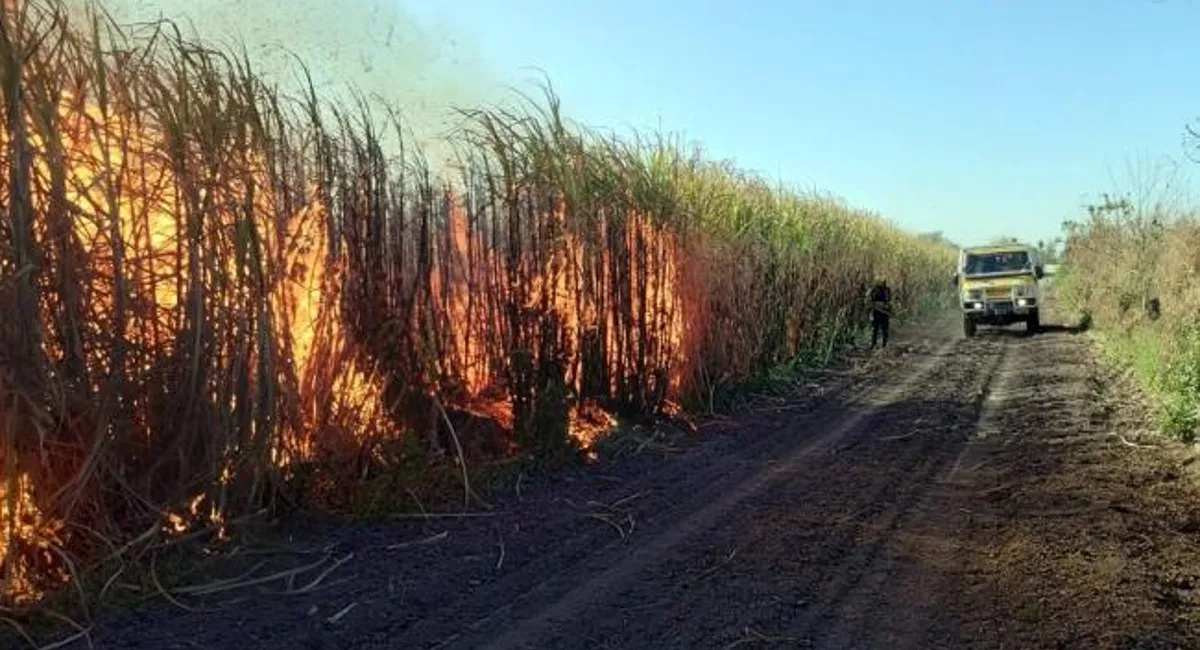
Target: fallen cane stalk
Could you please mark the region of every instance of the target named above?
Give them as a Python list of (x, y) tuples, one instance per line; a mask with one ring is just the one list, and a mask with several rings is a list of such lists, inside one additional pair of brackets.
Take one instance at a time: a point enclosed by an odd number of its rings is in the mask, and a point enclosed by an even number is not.
[(17, 634), (23, 638), (28, 644), (31, 647), (38, 648), (37, 644), (20, 623), (14, 619), (4, 615), (0, 620), (14, 628)]
[[(70, 636), (46, 645), (37, 647), (37, 650), (55, 650), (67, 647), (73, 644), (80, 639), (88, 638), (90, 633), (90, 629), (85, 630), (81, 630)], [(87, 645), (91, 646), (90, 638)]]
[(1016, 482), (1011, 482), (986, 489), (979, 493), (980, 496), (989, 496), (995, 493), (1013, 489), (1019, 486), (1020, 484)]
[(495, 516), (495, 513), (400, 513), (388, 516), (393, 519), (437, 519), (474, 518)]
[(427, 513), (427, 511), (423, 504), (417, 495), (413, 491), (411, 488), (406, 487), (405, 490), (414, 501), (421, 512), (423, 514)]
[(586, 505), (598, 509), (607, 510), (611, 514), (623, 514), (622, 511), (618, 510), (615, 506), (595, 501), (588, 501)]
[(1115, 437), (1125, 446), (1136, 449), (1150, 450), (1160, 448), (1156, 445), (1145, 445), (1131, 442), (1121, 435), (1114, 432), (1109, 434), (1109, 436)]
[(646, 447), (653, 442), (657, 437), (659, 433), (656, 429), (648, 437), (642, 439), (641, 443), (635, 451), (635, 455), (641, 454)]
[(353, 602), (335, 614), (326, 619), (326, 622), (330, 624), (335, 624), (339, 621), (358, 605), (358, 602)]
[(602, 521), (615, 529), (623, 540), (626, 538), (626, 533), (622, 527), (613, 521), (612, 521), (610, 517), (606, 515), (595, 513), (590, 513), (588, 516)]
[(237, 576), (230, 578), (217, 580), (206, 584), (211, 587), (218, 587), (223, 585), (236, 583), (247, 578), (252, 575), (264, 566), (267, 562), (263, 561), (256, 564), (252, 567)]
[(85, 627), (70, 617), (51, 609), (43, 611), (48, 616), (63, 622), (68, 626), (73, 628), (78, 632), (86, 636), (91, 631), (91, 626)]
[(738, 549), (734, 547), (728, 555), (728, 556), (706, 571), (697, 578), (697, 581), (703, 581), (730, 563), (737, 556)]
[(320, 585), (328, 575), (355, 557), (355, 553), (351, 552), (346, 556), (334, 562), (334, 564), (324, 570), (308, 584), (298, 589), (287, 592), (290, 595), (302, 594), (310, 592)]
[[(58, 556), (66, 567), (79, 596), (79, 604), (83, 610), (82, 614), (86, 620), (91, 618), (87, 604), (88, 600), (83, 587), (83, 581), (78, 579), (79, 573), (74, 562), (68, 554), (58, 544), (48, 543), (47, 547)], [(78, 629), (83, 629), (70, 619), (64, 616), (63, 619), (72, 624)]]
[(464, 508), (469, 508), (472, 494), (464, 453), (456, 431), (448, 416), (440, 400), (434, 397), (434, 401), (439, 411), (442, 420), (449, 432), (455, 447), (461, 472), (464, 494)]
[(448, 530), (416, 541), (393, 544), (386, 547), (389, 550), (399, 550), (418, 546), (422, 546), (438, 542), (448, 537)]
[(645, 495), (645, 492), (637, 492), (612, 503), (609, 507), (614, 508), (618, 507), (626, 503), (639, 498)]
[(169, 602), (186, 611), (191, 612), (199, 611), (196, 608), (186, 605), (174, 597), (161, 583), (158, 577), (156, 565), (157, 559), (157, 555), (152, 555), (150, 562), (150, 576), (155, 587)]
[(209, 595), (246, 587), (264, 584), (278, 580), (284, 580), (291, 576), (302, 574), (319, 567), (329, 561), (329, 556), (325, 555), (321, 560), (293, 569), (283, 571), (257, 578), (231, 583), (223, 581), (175, 589), (175, 594), (200, 595)]
[(124, 573), (126, 571), (127, 565), (122, 564), (105, 582), (101, 589), (97, 598), (98, 600), (102, 601), (106, 598), (109, 591), (117, 582)]
[(757, 641), (770, 644), (793, 643), (797, 640), (792, 637), (785, 637), (781, 636), (771, 637), (763, 634), (752, 628), (748, 627), (744, 629), (744, 637), (725, 646), (723, 650), (730, 650), (745, 644)]

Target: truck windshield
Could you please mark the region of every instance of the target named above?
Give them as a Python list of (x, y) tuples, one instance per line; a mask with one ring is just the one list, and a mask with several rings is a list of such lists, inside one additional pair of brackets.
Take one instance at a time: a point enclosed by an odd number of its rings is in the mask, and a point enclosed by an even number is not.
[(976, 275), (1000, 273), (1010, 273), (1028, 271), (1032, 269), (1029, 254), (1023, 251), (980, 254), (972, 254), (967, 256), (964, 270), (966, 275)]

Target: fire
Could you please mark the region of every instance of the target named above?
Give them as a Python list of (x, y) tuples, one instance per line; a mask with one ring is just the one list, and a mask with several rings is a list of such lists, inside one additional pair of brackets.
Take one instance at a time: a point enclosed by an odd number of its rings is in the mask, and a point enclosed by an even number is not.
[[(69, 217), (70, 239), (90, 266), (84, 301), (88, 328), (95, 328), (99, 340), (117, 338), (109, 325), (121, 318), (127, 326), (118, 334), (141, 362), (127, 369), (134, 378), (143, 372), (150, 382), (158, 371), (150, 360), (168, 358), (181, 333), (184, 279), (179, 275), (191, 260), (186, 240), (184, 202), (175, 172), (161, 154), (166, 136), (148, 120), (107, 110), (69, 92), (62, 95), (54, 129), (58, 140), (46, 138), (44, 130), (30, 129), (31, 147), (45, 155), (35, 156), (32, 172), (36, 189), (31, 198), (36, 212)], [(381, 384), (341, 328), (339, 261), (332, 258), (326, 231), (327, 217), (313, 187), (296, 214), (279, 219), (281, 212), (264, 162), (248, 154), (249, 177), (226, 179), (229, 195), (254, 195), (254, 204), (245, 207), (251, 219), (239, 221), (236, 211), (213, 215), (251, 229), (282, 273), (270, 279), (275, 332), (284, 344), (283, 356), (294, 378), (295, 415), (282, 421), (283, 433), (258, 432), (279, 441), (272, 455), (280, 468), (315, 457), (319, 436), (344, 439), (333, 444), (355, 444), (354, 436), (376, 433), (385, 418)], [(46, 547), (65, 526), (62, 521), (46, 520), (36, 504), (29, 474), (21, 474), (11, 498), (5, 497), (0, 563), (15, 544)], [(226, 534), (222, 500), (216, 492), (196, 494), (183, 509), (164, 513), (164, 530), (177, 536), (199, 525), (211, 526), (220, 537)], [(31, 568), (10, 562), (6, 592), (30, 598), (37, 596), (26, 576)], [(151, 441), (152, 405), (143, 394), (133, 396), (132, 415)], [(109, 368), (109, 343), (85, 349), (89, 368)], [(215, 489), (217, 493), (232, 481), (238, 450), (229, 448)], [(244, 275), (238, 256), (229, 251), (218, 264), (229, 279)], [(48, 357), (58, 363), (68, 353), (51, 339), (43, 346)], [(48, 240), (55, 225), (45, 218), (36, 222), (37, 237)], [(103, 373), (93, 375), (90, 390), (98, 395), (104, 388)], [(42, 321), (53, 324), (57, 306), (46, 302)], [(229, 408), (238, 407), (233, 396)]]
[(277, 294), (277, 311), (283, 316), (284, 331), (290, 339), (290, 360), (298, 378), (303, 426), (295, 433), (293, 448), (280, 450), (277, 460), (282, 467), (298, 460), (311, 460), (317, 451), (317, 434), (332, 435), (331, 428), (338, 428), (343, 433), (370, 435), (388, 415), (382, 398), (383, 384), (381, 378), (364, 366), (342, 325), (340, 268), (344, 265), (331, 258), (323, 206), (315, 200), (292, 221), (294, 228), (288, 233), (289, 249), (282, 254), (286, 276)]
[(472, 228), (464, 205), (448, 190), (443, 198), (447, 206), (446, 247), (431, 275), (432, 299), (436, 311), (446, 314), (446, 324), (451, 332), (451, 346), (444, 353), (445, 372), (458, 376), (468, 397), (478, 401), (482, 393), (489, 388), (496, 370), (485, 348), (486, 337), (500, 329), (501, 325), (496, 313), (488, 311), (488, 306), (472, 298), (479, 292), (471, 290), (497, 280), (492, 275), (493, 261), (480, 253), (485, 249), (482, 234)]
[[(352, 490), (361, 476), (345, 466), (383, 462), (375, 443), (416, 432), (415, 416), (387, 401), (405, 389), (434, 394), (457, 417), (490, 419), (484, 435), (516, 428), (515, 405), (560, 383), (570, 434), (587, 447), (615, 425), (614, 409), (670, 409), (682, 386), (685, 334), (680, 280), (683, 243), (647, 214), (572, 214), (584, 208), (522, 188), (519, 218), (463, 189), (446, 191), (441, 208), (421, 194), (421, 216), (371, 203), (396, 198), (369, 188), (362, 209), (357, 185), (397, 181), (349, 159), (325, 166), (328, 133), (270, 115), (253, 78), (241, 89), (198, 49), (156, 70), (171, 54), (127, 44), (85, 50), (88, 70), (41, 83), (26, 116), (32, 176), (27, 188), (0, 187), (11, 204), (21, 188), (31, 193), (34, 241), (45, 262), (36, 270), (47, 387), (34, 386), (53, 431), (20, 437), (21, 449), (3, 449), (9, 484), (4, 496), (3, 561), (17, 548), (35, 563), (58, 564), (47, 550), (73, 533), (94, 543), (92, 524), (158, 530), (177, 537), (206, 526), (225, 536), (229, 518), (268, 501), (264, 493), (316, 466), (332, 489)], [(357, 301), (372, 290), (387, 294), (375, 321), (363, 324)], [(9, 591), (31, 590), (30, 565), (9, 561)], [(377, 254), (389, 269), (356, 285), (366, 254)], [(381, 212), (383, 225), (355, 244), (351, 232)], [(531, 356), (536, 372), (513, 370), (519, 355)], [(78, 478), (80, 507), (63, 496)], [(64, 56), (61, 48), (43, 48), (37, 56)], [(5, 141), (0, 156), (24, 149)], [(46, 71), (73, 62), (40, 61)]]
[[(37, 507), (33, 499), (33, 482), (28, 474), (21, 474), (7, 485), (0, 486), (0, 528), (4, 533), (3, 545), (0, 549), (0, 565), (4, 568), (0, 578), (3, 592), (11, 595), (16, 603), (31, 602), (41, 595), (35, 585), (51, 580), (64, 585), (70, 576), (60, 564), (56, 549), (62, 546), (63, 525), (61, 521), (46, 518)], [(7, 562), (9, 555), (14, 550), (21, 550), (21, 562)], [(42, 567), (51, 567), (49, 576), (35, 572)]]
[[(630, 313), (641, 319), (647, 329), (661, 334), (650, 341), (652, 359), (669, 370), (657, 397), (663, 408), (670, 408), (682, 384), (682, 352), (684, 329), (679, 290), (678, 243), (668, 232), (654, 227), (645, 217), (633, 217), (625, 227), (622, 244), (631, 252), (620, 269), (608, 247), (587, 247), (581, 234), (567, 229), (566, 203), (560, 203), (549, 221), (559, 240), (533, 274), (523, 307), (556, 320), (566, 345), (568, 387), (574, 395), (583, 395), (585, 371), (582, 344), (588, 331), (605, 331), (605, 393), (617, 392), (622, 376), (638, 366), (638, 355), (646, 351), (618, 336), (622, 327), (617, 310), (605, 308), (586, 296), (584, 274), (592, 257), (598, 257), (600, 268), (630, 278), (633, 286), (646, 286), (645, 299), (636, 291), (630, 293)], [(465, 202), (447, 193), (447, 249), (434, 276), (434, 302), (451, 323), (450, 370), (457, 369), (470, 398), (477, 401), (494, 386), (495, 368), (480, 342), (502, 327), (495, 315), (471, 300), (478, 289), (496, 281), (492, 273), (506, 264), (497, 250), (487, 248), (484, 234), (471, 226)], [(617, 422), (590, 398), (576, 400), (570, 408), (569, 427), (573, 437), (587, 447)], [(603, 242), (613, 226), (602, 221), (597, 237)], [(507, 417), (511, 420), (511, 405), (506, 406)], [(604, 277), (601, 281), (612, 282), (615, 277)]]
[[(205, 500), (205, 494), (197, 494), (190, 502), (183, 512), (167, 512), (165, 527), (167, 531), (176, 535), (181, 535), (188, 532), (192, 529), (192, 522), (201, 516), (201, 507)], [(211, 513), (214, 519), (219, 519), (219, 515), (214, 511)]]
[[(178, 205), (179, 197), (169, 169), (154, 159), (152, 152), (159, 143), (149, 126), (116, 116), (64, 90), (54, 128), (58, 140), (48, 140), (42, 132), (32, 129), (29, 136), (34, 149), (49, 153), (34, 158), (33, 175), (37, 186), (49, 189), (32, 193), (32, 205), (39, 212), (66, 218), (82, 255), (98, 263), (92, 268), (108, 270), (108, 275), (93, 279), (91, 319), (97, 322), (110, 322), (116, 305), (111, 292), (100, 288), (112, 284), (119, 269), (134, 304), (154, 305), (147, 329), (131, 328), (124, 334), (137, 343), (150, 347), (165, 345), (172, 333), (158, 326), (170, 320), (178, 305), (178, 267), (182, 263), (178, 224), (171, 207)], [(38, 220), (39, 235), (45, 237), (53, 224)], [(62, 350), (50, 350), (51, 354), (62, 355)]]
[(589, 449), (608, 432), (618, 425), (616, 418), (610, 413), (592, 403), (584, 403), (571, 409), (569, 421), (570, 433), (585, 449)]

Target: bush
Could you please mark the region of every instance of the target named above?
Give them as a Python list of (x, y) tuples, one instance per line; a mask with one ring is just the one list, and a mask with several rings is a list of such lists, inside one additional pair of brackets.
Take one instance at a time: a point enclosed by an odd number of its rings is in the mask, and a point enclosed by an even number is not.
[(1067, 223), (1065, 274), (1059, 286), (1065, 301), (1104, 334), (1105, 347), (1118, 364), (1129, 366), (1154, 398), (1159, 424), (1166, 435), (1192, 442), (1200, 431), (1200, 330), (1195, 319), (1200, 310), (1200, 285), (1196, 271), (1200, 268), (1200, 223), (1186, 206), (1176, 200), (1159, 200), (1143, 195), (1106, 196), (1101, 203), (1089, 207), (1086, 221)]

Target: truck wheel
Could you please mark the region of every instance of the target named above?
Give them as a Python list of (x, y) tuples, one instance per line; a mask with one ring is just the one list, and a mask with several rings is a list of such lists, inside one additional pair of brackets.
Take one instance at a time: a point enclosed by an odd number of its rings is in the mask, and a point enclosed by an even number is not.
[(964, 335), (969, 338), (974, 336), (976, 333), (976, 323), (968, 317), (964, 317), (963, 322)]
[(1026, 322), (1026, 332), (1031, 335), (1035, 334), (1040, 331), (1040, 319), (1038, 310), (1034, 309), (1027, 317)]

